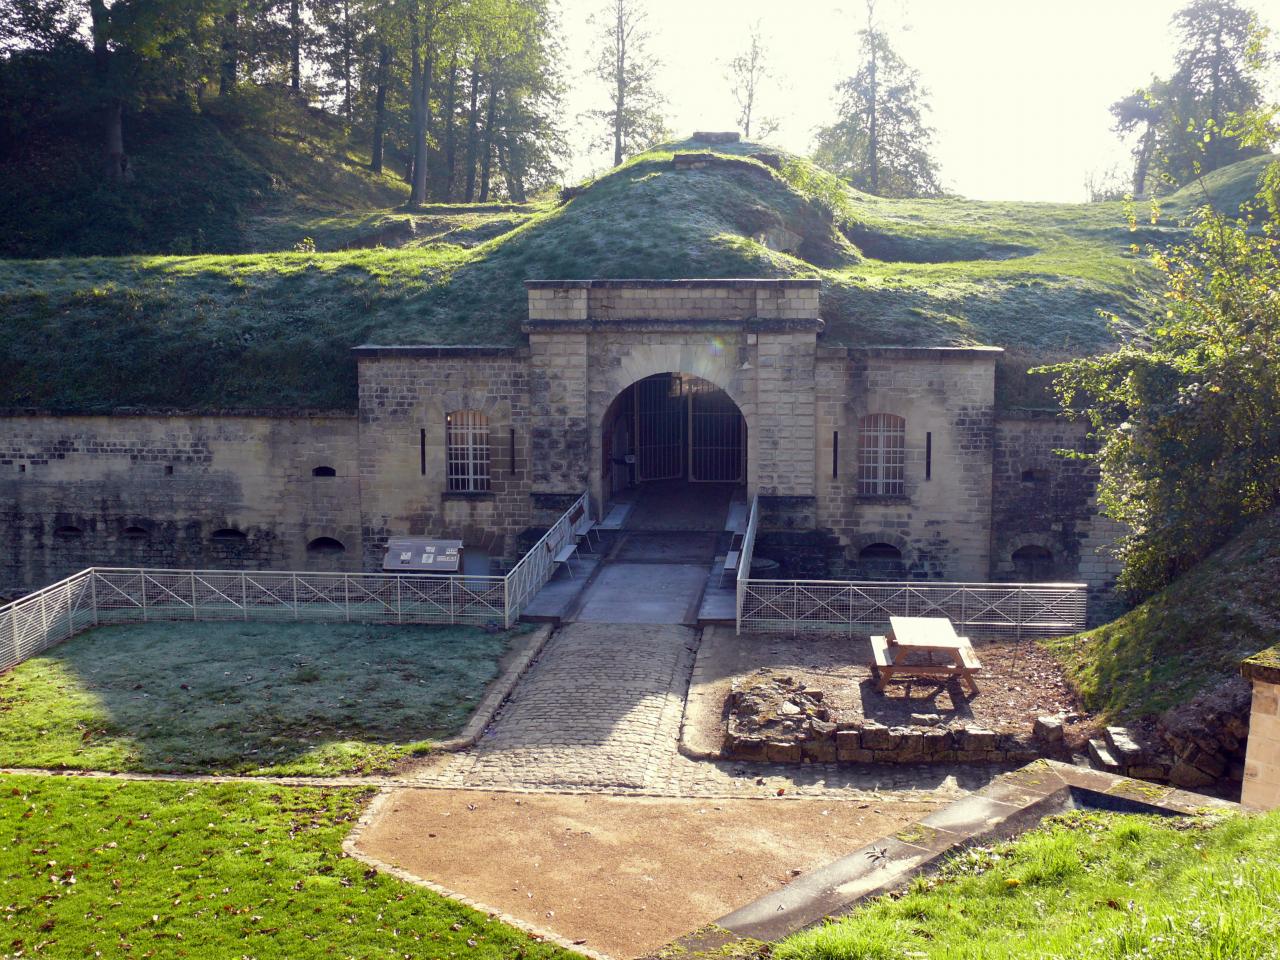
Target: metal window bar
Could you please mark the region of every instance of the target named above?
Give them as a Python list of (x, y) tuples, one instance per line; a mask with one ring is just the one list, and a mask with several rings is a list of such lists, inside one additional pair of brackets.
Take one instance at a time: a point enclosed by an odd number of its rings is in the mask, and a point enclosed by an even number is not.
[(858, 491), (861, 496), (902, 496), (905, 486), (905, 418), (891, 414), (878, 413), (862, 417), (859, 426)]
[(446, 415), (447, 487), (450, 492), (487, 492), (490, 488), (490, 452), (488, 419), (484, 414), (477, 411), (465, 410), (452, 412)]

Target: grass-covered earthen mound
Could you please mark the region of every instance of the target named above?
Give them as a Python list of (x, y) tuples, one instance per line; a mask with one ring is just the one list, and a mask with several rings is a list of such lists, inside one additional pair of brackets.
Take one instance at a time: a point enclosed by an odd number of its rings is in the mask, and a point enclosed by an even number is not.
[(1239, 674), (1241, 660), (1275, 644), (1280, 628), (1280, 514), (1279, 510), (1249, 528), (1156, 595), (1114, 621), (1087, 633), (1051, 642), (1051, 650), (1060, 658), (1086, 706), (1109, 720), (1127, 720), (1158, 714), (1210, 691)]
[[(1181, 231), (1162, 225), (1132, 234), (1120, 204), (1084, 205), (883, 200), (855, 192), (801, 159), (780, 155), (758, 159), (759, 145), (716, 146), (689, 141), (650, 151), (588, 184), (569, 202), (511, 208), (391, 210), (386, 202), (359, 209), (346, 202), (324, 211), (298, 198), (262, 213), (245, 226), (242, 251), (225, 255), (147, 256), (21, 261), (0, 264), (0, 307), (9, 322), (0, 349), (0, 407), (86, 412), (129, 406), (153, 409), (354, 408), (356, 391), (350, 348), (361, 343), (520, 344), (526, 279), (816, 277), (823, 281), (824, 339), (834, 344), (994, 344), (1009, 348), (1013, 366), (1106, 349), (1136, 331), (1148, 308), (1147, 288), (1156, 278), (1131, 246), (1136, 239), (1175, 239)], [(1217, 185), (1219, 191), (1256, 181), (1260, 166), (1251, 161)], [(695, 167), (672, 164), (675, 152), (712, 152), (715, 162)], [(1001, 393), (1010, 404), (1026, 403), (1014, 388)], [(1192, 200), (1173, 198), (1169, 211), (1189, 209)], [(1125, 319), (1117, 328), (1099, 313), (1112, 311)], [(292, 251), (307, 236), (317, 252)]]

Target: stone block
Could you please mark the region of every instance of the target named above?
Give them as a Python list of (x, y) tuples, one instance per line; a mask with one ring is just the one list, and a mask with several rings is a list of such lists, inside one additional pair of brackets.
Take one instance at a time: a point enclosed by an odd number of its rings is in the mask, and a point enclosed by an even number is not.
[(727, 745), (729, 755), (737, 759), (745, 761), (764, 762), (768, 760), (767, 751), (767, 741), (758, 737), (733, 737)]
[(887, 750), (895, 746), (899, 738), (890, 733), (890, 729), (872, 720), (864, 724), (861, 734), (861, 743), (864, 748), (875, 750)]
[(802, 756), (805, 760), (815, 762), (835, 762), (838, 757), (837, 745), (834, 739), (824, 737), (822, 739), (806, 741), (801, 745)]
[(946, 751), (955, 749), (951, 731), (943, 729), (937, 730), (926, 730), (922, 732), (921, 739), (923, 746), (923, 753), (926, 758), (936, 759)]
[(1036, 719), (1033, 726), (1033, 735), (1038, 739), (1051, 744), (1063, 742), (1065, 735), (1063, 718), (1052, 716), (1044, 716)]
[(769, 741), (766, 745), (766, 758), (769, 762), (784, 763), (800, 763), (802, 758), (801, 744), (790, 742)]
[(957, 737), (959, 750), (967, 753), (980, 752), (987, 752), (996, 749), (997, 743), (996, 734), (992, 731), (976, 728), (967, 728), (958, 732)]
[(1215, 777), (1208, 774), (1194, 766), (1184, 760), (1178, 760), (1169, 771), (1169, 781), (1176, 786), (1187, 788), (1192, 788), (1208, 786), (1215, 782)]

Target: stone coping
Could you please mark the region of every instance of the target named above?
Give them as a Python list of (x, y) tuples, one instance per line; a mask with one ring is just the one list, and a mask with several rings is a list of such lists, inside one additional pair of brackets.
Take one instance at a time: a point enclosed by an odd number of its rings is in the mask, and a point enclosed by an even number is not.
[(351, 348), (358, 359), (440, 358), (475, 357), (509, 357), (518, 354), (522, 348), (517, 346), (469, 345), (387, 345), (364, 344)]
[(1091, 808), (1127, 812), (1184, 815), (1210, 810), (1241, 810), (1239, 804), (1051, 760), (1039, 760), (1000, 776), (977, 792), (940, 809), (918, 821), (801, 877), (676, 942), (676, 948), (705, 949), (708, 939), (721, 945), (741, 940), (774, 941), (838, 915), (847, 913), (863, 903), (902, 887), (913, 877), (941, 866), (946, 859), (966, 846), (1009, 839), (1035, 827), (1044, 818), (1072, 807), (1073, 800)]
[(752, 317), (744, 319), (718, 318), (695, 319), (687, 318), (674, 319), (610, 318), (595, 317), (586, 319), (548, 319), (526, 320), (520, 328), (523, 333), (567, 332), (654, 333), (688, 332), (751, 333), (796, 332), (821, 333), (825, 326), (825, 321), (815, 317), (781, 319)]
[(1280, 643), (1257, 653), (1241, 662), (1241, 674), (1247, 681), (1261, 681), (1280, 685)]
[(733, 278), (727, 279), (690, 278), (686, 279), (601, 279), (579, 280), (525, 280), (524, 285), (527, 290), (558, 289), (740, 289), (819, 290), (822, 281), (818, 279), (768, 278)]
[(355, 420), (359, 414), (354, 410), (316, 410), (301, 408), (177, 408), (128, 406), (97, 410), (46, 408), (0, 408), (0, 418), (39, 417), (82, 418), (155, 417), (277, 419), (332, 419)]

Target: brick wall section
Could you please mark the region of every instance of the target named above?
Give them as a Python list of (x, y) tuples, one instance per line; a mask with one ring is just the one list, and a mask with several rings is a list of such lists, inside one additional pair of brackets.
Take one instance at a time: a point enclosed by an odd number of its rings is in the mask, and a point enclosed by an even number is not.
[(532, 432), (532, 490), (541, 494), (579, 494), (588, 487), (590, 469), (591, 431), (588, 421), (588, 399), (589, 337), (583, 332), (566, 332), (554, 334), (530, 334), (529, 399), (535, 414)]
[[(1000, 351), (987, 348), (963, 349), (870, 348), (823, 351), (817, 370), (817, 475), (820, 525), (836, 531), (847, 541), (848, 576), (862, 576), (855, 559), (860, 548), (882, 541), (899, 549), (912, 579), (987, 580), (990, 527), (991, 466), (994, 431), (994, 365)], [(897, 498), (863, 498), (858, 491), (859, 422), (863, 415), (891, 413), (906, 419), (904, 496)], [(929, 476), (926, 480), (926, 447), (931, 450)], [(838, 456), (834, 433), (839, 432)]]
[[(10, 416), (0, 422), (0, 523), (5, 548), (0, 553), (0, 583), (7, 588), (36, 588), (90, 565), (216, 568), (359, 569), (360, 541), (355, 418), (341, 415), (288, 417), (127, 415), (86, 417)], [(312, 538), (335, 538), (347, 548), (344, 554), (311, 554), (305, 548)], [(212, 532), (233, 528), (247, 535), (243, 541), (213, 540)], [(333, 467), (336, 477), (313, 477), (313, 468)], [(55, 531), (70, 526), (83, 532), (78, 538), (58, 535)]]
[[(516, 535), (530, 523), (531, 421), (529, 410), (529, 357), (525, 351), (484, 348), (365, 348), (357, 350), (360, 369), (359, 406), (360, 505), (365, 569), (380, 569), (387, 540), (392, 536), (417, 535), (463, 540), (467, 547), (486, 549), (493, 558), (513, 559)], [(446, 418), (450, 411), (478, 410), (488, 418), (490, 446), (490, 492), (476, 494), (450, 493), (447, 488)]]
[(797, 332), (773, 334), (759, 333), (756, 353), (755, 398), (756, 414), (756, 493), (767, 498), (812, 498), (816, 496), (814, 479), (816, 395), (815, 380), (815, 356), (816, 334)]

